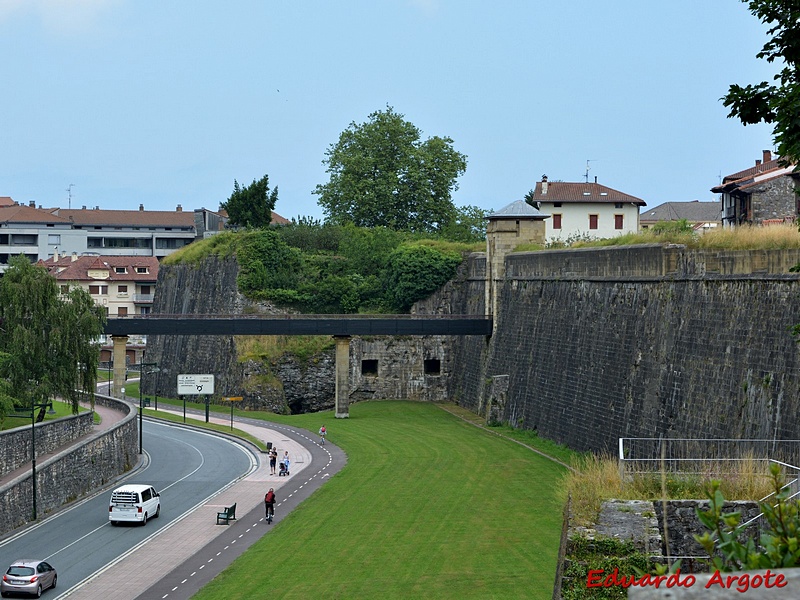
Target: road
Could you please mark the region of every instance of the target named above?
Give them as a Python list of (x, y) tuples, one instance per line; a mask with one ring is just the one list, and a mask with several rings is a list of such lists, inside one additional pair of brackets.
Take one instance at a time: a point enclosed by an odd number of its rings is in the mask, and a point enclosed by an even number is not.
[(161, 494), (162, 505), (160, 518), (149, 521), (145, 526), (127, 525), (111, 526), (107, 518), (109, 490), (74, 505), (0, 543), (0, 563), (3, 569), (13, 560), (20, 558), (45, 558), (58, 569), (58, 592), (66, 592), (116, 560), (146, 543), (164, 528), (205, 503), (209, 498), (235, 480), (254, 470), (257, 465), (256, 459), (240, 445), (223, 438), (162, 423), (145, 422), (143, 440), (150, 461), (125, 482), (152, 484)]

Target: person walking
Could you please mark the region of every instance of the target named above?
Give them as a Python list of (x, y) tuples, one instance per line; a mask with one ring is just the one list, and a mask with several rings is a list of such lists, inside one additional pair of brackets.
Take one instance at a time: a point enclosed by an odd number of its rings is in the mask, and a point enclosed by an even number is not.
[(276, 499), (273, 488), (270, 488), (268, 492), (266, 493), (264, 501), (265, 503), (266, 519), (268, 523), (271, 523), (274, 516), (274, 507)]
[(276, 475), (277, 459), (277, 450), (274, 445), (270, 451), (269, 457), (269, 461), (271, 473), (271, 475)]

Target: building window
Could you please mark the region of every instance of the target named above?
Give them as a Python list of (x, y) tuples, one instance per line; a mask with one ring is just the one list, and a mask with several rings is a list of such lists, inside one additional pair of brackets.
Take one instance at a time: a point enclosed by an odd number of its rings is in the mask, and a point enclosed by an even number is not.
[(440, 375), (441, 367), (441, 361), (438, 359), (424, 359), (424, 374), (429, 375)]
[(90, 295), (108, 295), (108, 285), (89, 285), (89, 291)]
[(622, 209), (623, 207), (622, 203), (615, 203), (615, 208), (618, 209)]
[(148, 274), (148, 268), (146, 267), (136, 267), (136, 273), (139, 274)]
[(559, 208), (557, 207), (562, 207), (562, 203), (560, 202), (554, 202), (553, 205), (554, 207)]
[(125, 274), (128, 272), (127, 271), (125, 267), (115, 267), (114, 269), (115, 273), (120, 274)]
[(117, 315), (121, 317), (129, 315), (128, 314), (128, 308), (126, 307), (120, 306), (122, 307), (118, 307), (118, 310)]
[(61, 293), (65, 295), (69, 293), (69, 285), (61, 285), (60, 288), (61, 289)]
[(144, 306), (140, 307), (140, 314), (143, 315), (149, 315), (151, 312), (151, 307), (147, 306)]
[(118, 288), (118, 293), (123, 294), (127, 294), (128, 291), (127, 286), (128, 285), (119, 285)]
[(594, 230), (598, 229), (598, 215), (596, 214), (590, 214), (589, 217), (589, 228), (590, 230)]
[(51, 245), (57, 245), (61, 244), (61, 236), (58, 234), (48, 234), (48, 244)]
[(363, 376), (378, 376), (378, 363), (377, 359), (366, 359), (361, 361), (361, 372)]
[(615, 214), (617, 215), (614, 215), (615, 225), (615, 229), (618, 230), (622, 230), (623, 228), (623, 215), (619, 214)]
[(553, 214), (552, 219), (553, 230), (554, 229), (559, 229), (559, 231), (562, 227), (562, 215), (560, 214)]
[(143, 295), (149, 295), (152, 293), (151, 290), (151, 286), (147, 285), (142, 285), (140, 289), (140, 293)]

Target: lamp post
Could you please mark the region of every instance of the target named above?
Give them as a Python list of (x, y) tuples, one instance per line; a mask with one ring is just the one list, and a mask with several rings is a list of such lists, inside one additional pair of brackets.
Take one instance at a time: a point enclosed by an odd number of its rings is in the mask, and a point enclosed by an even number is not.
[[(143, 401), (143, 393), (142, 391), (144, 375), (145, 373), (149, 374), (158, 372), (159, 370), (157, 366), (158, 363), (154, 362), (148, 363), (144, 362), (144, 350), (142, 353), (142, 362), (140, 362), (139, 393), (139, 454), (143, 454), (143, 410), (144, 406)], [(154, 367), (150, 370), (146, 370), (145, 367)]]
[(33, 497), (32, 512), (32, 520), (37, 520), (37, 491), (36, 468), (35, 430), (36, 419), (35, 414), (36, 409), (43, 409), (48, 407), (52, 410), (52, 401), (45, 403), (38, 403), (32, 402), (30, 411), (31, 419), (31, 443), (32, 465), (32, 493)]

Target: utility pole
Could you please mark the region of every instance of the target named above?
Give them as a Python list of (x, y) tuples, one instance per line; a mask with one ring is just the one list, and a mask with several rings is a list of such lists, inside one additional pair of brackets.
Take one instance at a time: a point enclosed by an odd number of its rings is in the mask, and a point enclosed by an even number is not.
[(72, 182), (68, 187), (66, 191), (68, 191), (68, 209), (71, 209), (71, 189), (76, 186)]

